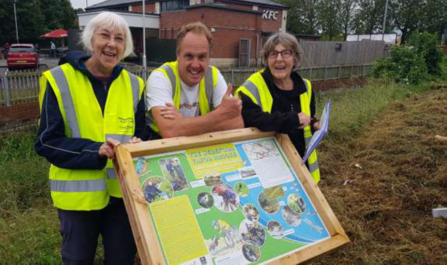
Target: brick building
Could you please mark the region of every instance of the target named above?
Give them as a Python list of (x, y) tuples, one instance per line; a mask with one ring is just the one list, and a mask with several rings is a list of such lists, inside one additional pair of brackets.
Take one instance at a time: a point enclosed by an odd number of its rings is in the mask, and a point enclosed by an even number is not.
[[(253, 66), (260, 63), (260, 51), (267, 36), (274, 32), (285, 31), (287, 19), (287, 7), (270, 0), (152, 0), (147, 0), (145, 6), (145, 24), (147, 40), (156, 39), (160, 40), (175, 39), (178, 31), (182, 26), (190, 22), (200, 21), (209, 27), (213, 35), (214, 45), (212, 53), (212, 63), (220, 67), (239, 66)], [(108, 0), (86, 8), (86, 12), (78, 13), (80, 28), (84, 27), (92, 17), (101, 11), (108, 10), (116, 12), (123, 16), (128, 22), (132, 32), (137, 52), (140, 52), (142, 45), (142, 1), (128, 0)]]

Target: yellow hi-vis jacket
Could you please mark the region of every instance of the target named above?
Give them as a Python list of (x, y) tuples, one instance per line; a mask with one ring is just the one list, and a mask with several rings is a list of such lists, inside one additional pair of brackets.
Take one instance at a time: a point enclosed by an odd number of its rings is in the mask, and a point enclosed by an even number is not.
[[(128, 142), (135, 133), (135, 115), (138, 103), (142, 95), (144, 86), (142, 79), (124, 70), (111, 84), (108, 94), (103, 115), (91, 84), (87, 76), (67, 63), (48, 71), (44, 72), (40, 82), (39, 104), (42, 109), (44, 93), (49, 82), (56, 96), (65, 127), (65, 135), (68, 137), (89, 139), (98, 142), (105, 142), (107, 138), (113, 138), (123, 143)], [(52, 200), (55, 207), (65, 210), (97, 210), (102, 209), (108, 204), (109, 196), (122, 197), (118, 181), (114, 170), (112, 161), (108, 160), (105, 170), (78, 170), (66, 169), (51, 165), (49, 175)]]
[[(213, 98), (214, 90), (217, 85), (217, 68), (210, 66), (209, 67), (206, 75), (201, 79), (199, 87), (199, 106), (201, 115), (205, 115), (213, 110)], [(173, 102), (176, 108), (176, 109), (180, 109), (181, 98), (181, 84), (179, 75), (178, 70), (178, 62), (177, 61), (173, 62), (169, 62), (164, 64), (159, 68), (158, 68), (153, 71), (158, 71), (163, 73), (168, 80), (170, 80), (172, 87)], [(159, 133), (159, 127), (155, 124), (155, 120), (152, 118), (150, 121), (149, 125), (154, 132)], [(150, 115), (148, 112), (146, 115)]]
[[(248, 80), (240, 87), (236, 90), (235, 94), (239, 97), (241, 92), (247, 96), (265, 112), (271, 113), (272, 108), (273, 104), (273, 99), (270, 92), (268, 87), (262, 75), (264, 70), (262, 70), (250, 76)], [(306, 86), (307, 92), (300, 95), (300, 99), (301, 109), (306, 115), (311, 116), (310, 103), (312, 94), (312, 90), (310, 81), (306, 79), (303, 79)], [(309, 170), (312, 176), (316, 183), (318, 183), (320, 179), (320, 175), (317, 156), (316, 151), (313, 151), (308, 159)], [(305, 147), (308, 148), (309, 143), (312, 136), (311, 128), (309, 124), (308, 126), (304, 127)]]

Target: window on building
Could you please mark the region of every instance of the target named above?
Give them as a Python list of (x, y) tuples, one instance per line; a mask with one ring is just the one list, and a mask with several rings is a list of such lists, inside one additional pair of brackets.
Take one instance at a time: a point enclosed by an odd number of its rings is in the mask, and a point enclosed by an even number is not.
[(162, 12), (167, 11), (180, 10), (184, 9), (189, 6), (190, 1), (188, 0), (166, 0), (168, 1), (163, 1), (161, 4), (161, 10)]

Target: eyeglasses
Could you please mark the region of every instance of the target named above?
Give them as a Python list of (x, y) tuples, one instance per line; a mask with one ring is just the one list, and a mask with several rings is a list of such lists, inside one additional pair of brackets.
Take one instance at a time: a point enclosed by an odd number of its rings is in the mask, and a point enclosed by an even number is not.
[(270, 51), (268, 55), (270, 59), (276, 59), (279, 53), (280, 55), (281, 53), (282, 58), (287, 58), (291, 57), (293, 53), (292, 50), (284, 50), (280, 51), (274, 50), (272, 51)]

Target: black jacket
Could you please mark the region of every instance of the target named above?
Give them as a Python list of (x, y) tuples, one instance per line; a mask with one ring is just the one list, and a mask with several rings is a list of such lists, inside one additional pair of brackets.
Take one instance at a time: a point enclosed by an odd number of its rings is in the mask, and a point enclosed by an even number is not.
[[(48, 84), (42, 104), (41, 117), (35, 149), (38, 154), (44, 157), (52, 164), (58, 167), (68, 169), (102, 169), (106, 166), (107, 158), (98, 156), (99, 149), (103, 142), (95, 142), (91, 140), (82, 138), (73, 138), (65, 136), (64, 122), (58, 104), (57, 99), (51, 86)], [(66, 63), (70, 63), (75, 69), (79, 70), (88, 77), (91, 83), (98, 102), (101, 107), (103, 114), (107, 98), (108, 90), (111, 84), (120, 74), (123, 69), (120, 65), (116, 66), (113, 71), (112, 76), (105, 84), (101, 81), (97, 79), (89, 72), (85, 66), (85, 61), (90, 57), (82, 52), (69, 52), (65, 57), (60, 60), (59, 65)], [(135, 136), (145, 140), (144, 130), (145, 124), (145, 109), (143, 95), (138, 104), (135, 116)]]
[[(302, 158), (305, 152), (304, 130), (297, 128), (301, 125), (297, 114), (301, 112), (300, 95), (307, 92), (303, 79), (298, 73), (292, 72), (291, 77), (294, 84), (294, 89), (291, 91), (285, 91), (280, 89), (274, 84), (272, 74), (267, 68), (262, 74), (263, 77), (273, 98), (273, 103), (271, 113), (263, 112), (261, 108), (257, 105), (247, 96), (241, 93), (241, 97), (243, 104), (242, 114), (244, 121), (246, 127), (255, 127), (263, 131), (274, 131), (278, 133), (288, 134), (294, 145)], [(313, 92), (312, 95), (310, 105), (311, 115), (312, 119), (315, 115), (315, 97)]]

